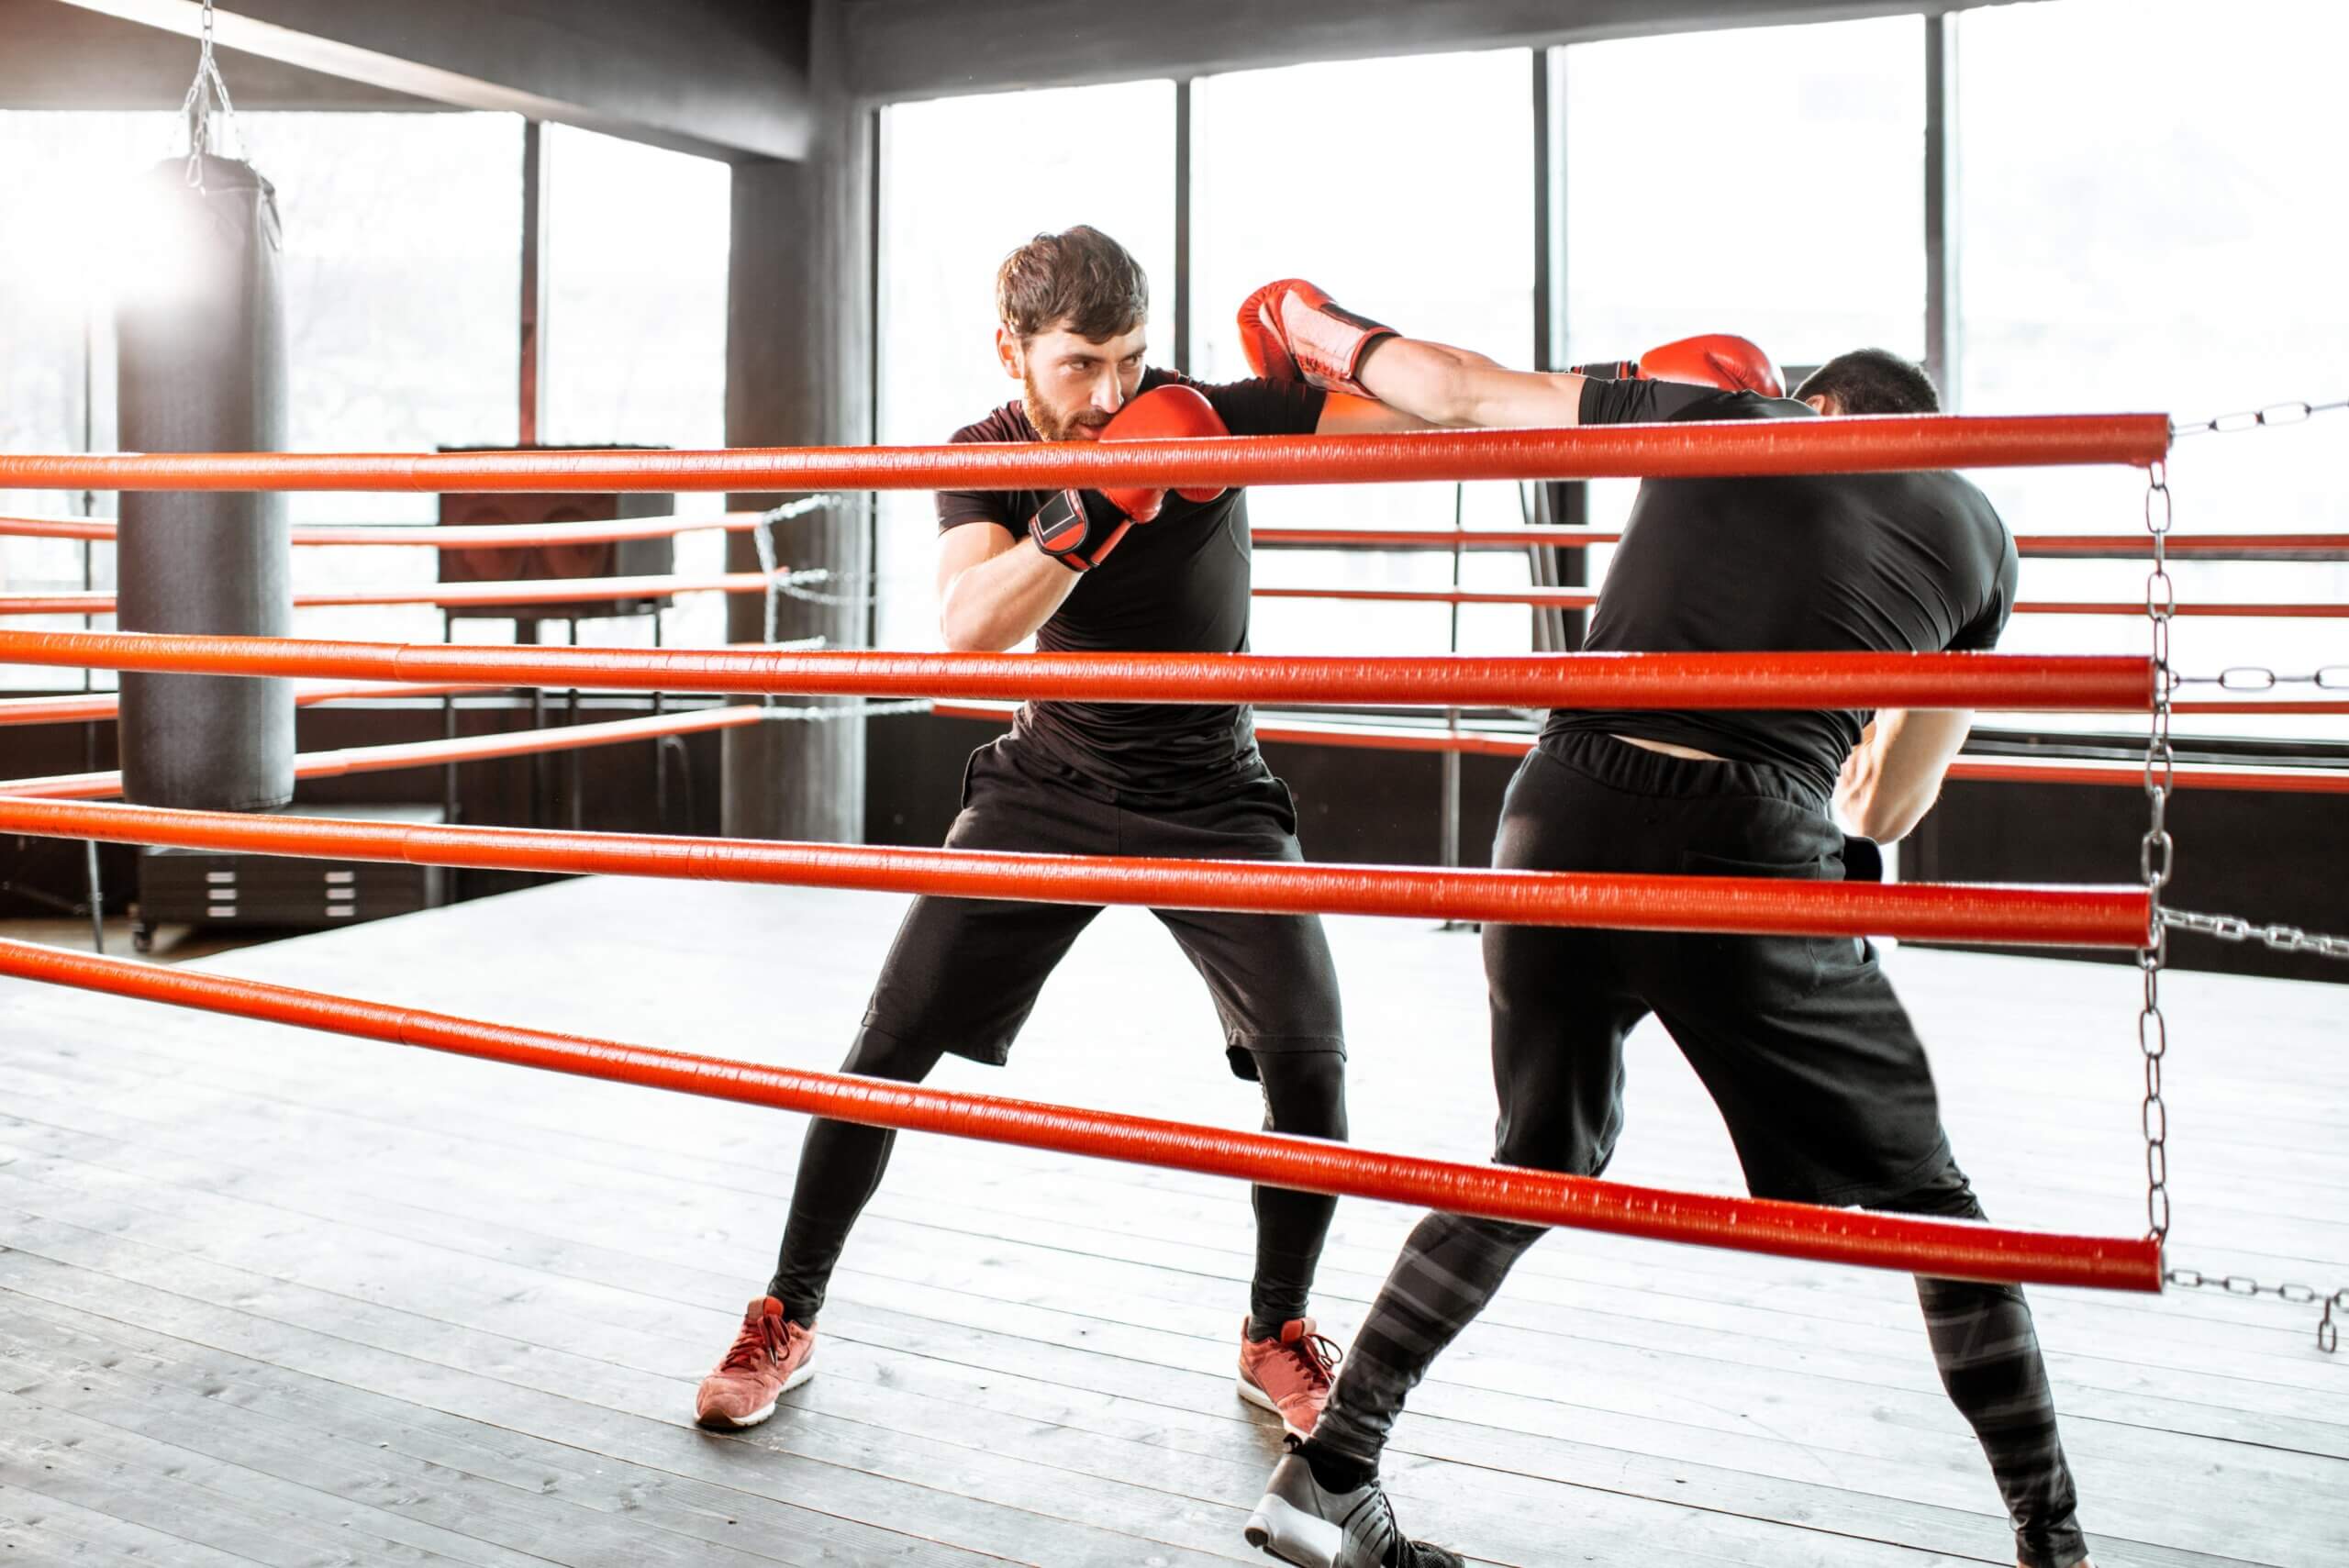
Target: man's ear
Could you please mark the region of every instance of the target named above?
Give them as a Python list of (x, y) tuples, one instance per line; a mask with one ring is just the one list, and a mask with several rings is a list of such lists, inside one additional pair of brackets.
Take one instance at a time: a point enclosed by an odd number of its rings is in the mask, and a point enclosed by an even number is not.
[(1016, 380), (1020, 379), (1023, 372), (1021, 340), (1008, 328), (999, 325), (996, 330), (996, 345), (999, 361), (1008, 376)]
[(1841, 412), (1840, 406), (1831, 394), (1817, 394), (1803, 397), (1803, 401), (1822, 416), (1833, 417)]

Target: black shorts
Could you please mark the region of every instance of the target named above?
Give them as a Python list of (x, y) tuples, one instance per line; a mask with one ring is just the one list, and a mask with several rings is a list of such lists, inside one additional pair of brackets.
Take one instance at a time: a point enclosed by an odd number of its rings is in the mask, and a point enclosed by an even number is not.
[[(945, 841), (950, 848), (1027, 852), (1300, 862), (1295, 806), (1286, 786), (1268, 772), (1223, 787), (1200, 804), (1130, 808), (1035, 745), (1008, 736), (973, 753), (966, 767), (960, 812)], [(922, 896), (909, 908), (877, 982), (863, 1028), (903, 1040), (933, 1042), (947, 1052), (1001, 1065), (1044, 984), (1099, 906)], [(1222, 1022), (1228, 1060), (1237, 1076), (1256, 1079), (1255, 1051), (1343, 1051), (1341, 1018), (1333, 962), (1319, 917), (1157, 909), (1156, 914), (1207, 983)]]
[[(1497, 1158), (1505, 1162), (1594, 1175), (1605, 1169), (1623, 1124), (1624, 1038), (1651, 1011), (1658, 1017), (1719, 1105), (1754, 1195), (1835, 1205), (1886, 1204), (1941, 1180), (1951, 1162), (1927, 1056), (1870, 943), (1851, 939), (1626, 932), (1489, 926), (1484, 939), (1492, 1004), (1494, 1069), (1502, 1104)], [(1598, 733), (1546, 736), (1510, 783), (1496, 842), (1495, 864), (1515, 869), (1842, 879), (1842, 838), (1812, 785), (1773, 767), (1670, 758)]]

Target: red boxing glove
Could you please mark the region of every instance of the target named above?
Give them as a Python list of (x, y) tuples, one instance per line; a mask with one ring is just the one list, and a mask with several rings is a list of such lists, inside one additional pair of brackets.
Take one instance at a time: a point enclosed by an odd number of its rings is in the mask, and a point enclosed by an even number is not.
[[(1154, 521), (1163, 507), (1166, 492), (1163, 488), (1119, 488), (1090, 493), (1074, 489), (1052, 493), (1030, 522), (1030, 533), (1039, 548), (1075, 572), (1100, 565), (1133, 525)], [(1160, 386), (1132, 398), (1103, 427), (1098, 439), (1104, 441), (1203, 438), (1230, 434), (1208, 400), (1194, 388), (1177, 384)], [(1211, 501), (1225, 493), (1222, 486), (1181, 488), (1177, 493), (1195, 502)]]
[(1748, 339), (1730, 334), (1706, 334), (1680, 339), (1651, 350), (1635, 362), (1617, 361), (1574, 367), (1575, 373), (1609, 379), (1649, 379), (1712, 386), (1724, 391), (1748, 391), (1776, 398), (1787, 395), (1780, 373), (1766, 352)]
[[(1105, 441), (1222, 437), (1230, 434), (1208, 400), (1193, 387), (1172, 383), (1149, 390), (1130, 400), (1104, 427), (1098, 439)], [(1108, 501), (1136, 523), (1155, 519), (1164, 501), (1164, 489), (1108, 489), (1103, 492)], [(1210, 502), (1223, 494), (1224, 486), (1182, 487), (1176, 493), (1194, 502)]]
[(1242, 350), (1255, 374), (1276, 381), (1301, 381), (1325, 390), (1371, 397), (1355, 374), (1364, 356), (1377, 339), (1397, 335), (1394, 329), (1338, 307), (1323, 290), (1301, 279), (1281, 279), (1259, 288), (1244, 301), (1237, 317)]

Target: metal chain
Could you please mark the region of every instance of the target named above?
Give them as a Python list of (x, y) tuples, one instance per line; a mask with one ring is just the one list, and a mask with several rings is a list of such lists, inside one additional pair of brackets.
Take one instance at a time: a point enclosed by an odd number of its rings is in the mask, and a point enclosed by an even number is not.
[[(772, 644), (776, 640), (779, 605), (777, 594), (792, 592), (783, 580), (773, 528), (776, 523), (847, 504), (852, 497), (836, 493), (819, 493), (772, 508), (761, 515), (751, 532), (759, 564), (773, 584), (764, 598), (763, 627), (764, 642)], [(791, 594), (808, 602), (854, 607), (869, 601), (829, 598), (817, 595)], [(806, 574), (795, 573), (793, 578)]]
[(2141, 842), (2140, 874), (2148, 895), (2147, 941), (2138, 956), (2144, 986), (2137, 1029), (2145, 1074), (2140, 1120), (2146, 1146), (2147, 1216), (2150, 1234), (2158, 1245), (2165, 1242), (2171, 1220), (2166, 1179), (2166, 1107), (2163, 1094), (2163, 1068), (2166, 1051), (2166, 1021), (2160, 1006), (2159, 983), (2166, 954), (2166, 929), (2161, 899), (2172, 873), (2174, 845), (2165, 819), (2175, 780), (2176, 759), (2171, 739), (2173, 678), (2169, 654), (2176, 591), (2167, 565), (2166, 540), (2175, 518), (2164, 463), (2151, 464), (2144, 516), (2153, 544), (2153, 562), (2145, 586), (2145, 606), (2151, 629), (2154, 685), (2152, 722), (2144, 764), (2143, 785), (2149, 803), (2149, 826)]
[(195, 75), (180, 110), (188, 127), (189, 150), (186, 172), (186, 184), (200, 193), (205, 190), (203, 159), (211, 145), (210, 123), (213, 99), (217, 97), (224, 130), (238, 133), (240, 150), (242, 135), (238, 130), (234, 108), (215, 56), (215, 11), (213, 0), (203, 0), (199, 39), (199, 57)]
[(2171, 423), (2172, 439), (2204, 434), (2227, 434), (2253, 428), (2282, 427), (2302, 423), (2321, 413), (2349, 409), (2349, 398), (2327, 402), (2291, 400), (2200, 420)]
[(2209, 685), (2233, 692), (2262, 692), (2284, 685), (2311, 685), (2319, 690), (2349, 690), (2349, 663), (2324, 665), (2306, 673), (2285, 673), (2266, 666), (2251, 665), (2229, 666), (2211, 675), (2175, 675), (2172, 683), (2177, 686)]
[(853, 498), (840, 493), (819, 493), (807, 495), (797, 501), (780, 505), (761, 515), (760, 523), (763, 527), (795, 518), (819, 510), (828, 509), (847, 504)]
[(2341, 1322), (2349, 1319), (2349, 1286), (2325, 1296), (2308, 1285), (2288, 1282), (2269, 1285), (2244, 1274), (2208, 1275), (2195, 1269), (2176, 1268), (2165, 1271), (2165, 1284), (2185, 1288), (2219, 1290), (2227, 1295), (2248, 1298), (2267, 1295), (2291, 1306), (2322, 1306), (2322, 1313), (2315, 1329), (2317, 1349), (2329, 1355), (2338, 1351)]
[(2310, 933), (2297, 927), (2281, 924), (2256, 925), (2242, 917), (2165, 909), (2161, 914), (2165, 926), (2232, 942), (2255, 940), (2272, 951), (2287, 953), (2309, 953), (2329, 958), (2349, 960), (2349, 937)]
[[(2153, 545), (2153, 563), (2146, 582), (2145, 606), (2152, 635), (2154, 708), (2144, 769), (2150, 823), (2141, 844), (2140, 871), (2149, 899), (2148, 942), (2139, 954), (2145, 986), (2138, 1029), (2146, 1074), (2141, 1118), (2146, 1143), (2148, 1221), (2154, 1240), (2165, 1245), (2171, 1218), (2166, 1178), (2166, 1110), (2161, 1075), (2166, 1051), (2166, 1022), (2160, 1006), (2159, 987), (2169, 929), (2186, 929), (2239, 940), (2254, 936), (2284, 951), (2315, 951), (2330, 956), (2349, 956), (2349, 940), (2316, 937), (2288, 927), (2253, 928), (2247, 921), (2166, 909), (2161, 897), (2173, 872), (2174, 843), (2166, 826), (2166, 811), (2175, 782), (2176, 759), (2171, 739), (2172, 696), (2181, 684), (2215, 684), (2231, 690), (2263, 690), (2280, 684), (2349, 684), (2349, 666), (2329, 666), (2306, 676), (2286, 676), (2259, 667), (2233, 667), (2211, 677), (2179, 677), (2169, 661), (2176, 591), (2167, 568), (2166, 541), (2175, 518), (2165, 463), (2151, 464), (2144, 517)], [(2165, 1283), (2186, 1288), (2214, 1288), (2240, 1296), (2272, 1296), (2290, 1305), (2324, 1305), (2315, 1335), (2319, 1351), (2330, 1354), (2338, 1349), (2340, 1320), (2349, 1319), (2349, 1287), (2321, 1297), (2312, 1286), (2288, 1283), (2270, 1286), (2244, 1275), (2207, 1275), (2198, 1269), (2165, 1269)], [(2296, 421), (2273, 417), (2272, 409), (2209, 422), (2203, 428), (2213, 431)], [(2342, 405), (2295, 405), (2298, 418)]]
[(823, 606), (841, 607), (866, 607), (877, 602), (876, 593), (829, 593), (811, 591), (810, 584), (853, 581), (871, 584), (878, 582), (876, 573), (838, 573), (824, 567), (777, 573), (769, 579), (774, 591), (793, 599)]

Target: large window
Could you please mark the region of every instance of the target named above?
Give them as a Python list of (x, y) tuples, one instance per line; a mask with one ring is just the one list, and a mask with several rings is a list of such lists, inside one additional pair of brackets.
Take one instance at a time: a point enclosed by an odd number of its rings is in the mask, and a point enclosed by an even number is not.
[[(1565, 309), (1569, 362), (1623, 359), (1694, 332), (1730, 331), (1753, 339), (1784, 367), (1816, 364), (1848, 348), (1875, 345), (1922, 359), (1926, 301), (1923, 245), (1923, 29), (1915, 17), (1676, 36), (1578, 46), (1565, 50)], [(1614, 480), (1591, 485), (1592, 520), (1603, 528), (1620, 525), (1637, 484)], [(1611, 552), (1591, 551), (1594, 578)]]
[[(1260, 284), (1292, 274), (1311, 279), (1345, 304), (1417, 336), (1460, 344), (1522, 366), (1532, 354), (1532, 57), (1522, 50), (1301, 66), (1205, 78), (1195, 84), (1195, 328), (1197, 373), (1212, 381), (1247, 376), (1234, 326), (1238, 306)], [(1258, 487), (1249, 499), (1256, 526), (1438, 528), (1512, 525), (1521, 520), (1515, 484)], [(1447, 646), (1451, 612), (1441, 605), (1260, 599), (1252, 615), (1252, 644), (1267, 651), (1364, 652)], [(1285, 552), (1257, 556), (1256, 579), (1264, 585), (1431, 588), (1451, 583), (1451, 560), (1434, 555)], [(1530, 619), (1523, 608), (1473, 607), (1461, 614), (1462, 647), (1481, 651), (1525, 650)], [(1523, 586), (1526, 570), (1518, 559), (1472, 556), (1464, 574), (1471, 586)], [(1266, 166), (1267, 147), (1289, 150), (1277, 171)], [(1375, 137), (1331, 128), (1376, 126)]]
[[(512, 442), (518, 436), (522, 121), (507, 115), (258, 112), (238, 119), (247, 154), (275, 188), (284, 239), (289, 445), (295, 450), (414, 450)], [(540, 437), (550, 442), (722, 445), (729, 183), (724, 165), (562, 128), (549, 127), (546, 422)], [(112, 286), (166, 259), (124, 255), (116, 217), (124, 187), (173, 150), (183, 132), (175, 115), (84, 112), (0, 116), (0, 319), (8, 395), (0, 404), (0, 443), (16, 451), (114, 448)], [(430, 550), (303, 548), (294, 555), (296, 590), (430, 584), (438, 567)], [(301, 629), (321, 636), (439, 640), (440, 611), (416, 606), (304, 610)], [(425, 522), (438, 515), (431, 495), (295, 494), (287, 503), (295, 522)], [(0, 584), (17, 592), (81, 585), (82, 546), (65, 541), (0, 539)], [(670, 613), (671, 642), (722, 641), (724, 611), (716, 595), (690, 595)], [(723, 539), (714, 531), (680, 537), (677, 568), (699, 574), (722, 570)], [(0, 510), (45, 516), (80, 508), (80, 495), (0, 494)], [(18, 687), (81, 684), (78, 672), (5, 671), (0, 679)], [(583, 640), (643, 640), (640, 625), (584, 623)], [(95, 584), (112, 584), (111, 547), (91, 550)], [(716, 513), (722, 495), (681, 495), (680, 510)]]
[[(2220, 8), (2177, 1), (2072, 0), (1965, 13), (1961, 34), (1963, 399), (1968, 412), (2148, 409), (2202, 416), (2296, 397), (2337, 395), (2349, 342), (2349, 297), (2338, 280), (2349, 237), (2337, 146), (2337, 64), (2349, 49), (2349, 13), (2321, 0)], [(2349, 508), (2335, 422), (2181, 442), (2169, 467), (2180, 532), (2343, 530)], [(2142, 533), (2143, 479), (2117, 470), (1988, 472), (1979, 478), (2017, 531)], [(2175, 625), (2174, 660), (2191, 673), (2239, 663), (2307, 668), (2349, 660), (2341, 620), (2184, 618)], [(2180, 602), (2349, 600), (2349, 565), (2182, 563), (2175, 568)], [(2146, 641), (2140, 621), (2019, 617), (2006, 645), (2035, 652), (2142, 651)], [(2143, 592), (2140, 563), (2034, 562), (2025, 564), (2026, 598), (2131, 600)], [(2178, 720), (2179, 730), (2349, 736), (2349, 722), (2225, 717)]]
[[(994, 278), (1002, 257), (1035, 234), (1087, 223), (1119, 239), (1144, 266), (1153, 289), (1152, 362), (1172, 363), (1174, 265), (1174, 95), (1163, 81), (970, 97), (893, 106), (884, 114), (880, 228), (879, 439), (887, 443), (937, 444), (1019, 394), (996, 360)], [(883, 492), (875, 569), (881, 580), (879, 639), (882, 646), (928, 648), (938, 642), (932, 586), (936, 512), (927, 493)]]
[[(275, 187), (284, 238), (289, 445), (297, 450), (406, 450), (513, 439), (518, 283), (519, 120), (504, 115), (262, 113), (239, 117), (250, 158)], [(0, 113), (0, 326), (9, 395), (0, 406), (0, 443), (17, 451), (114, 448), (112, 287), (139, 269), (170, 264), (167, 257), (126, 254), (117, 217), (127, 186), (174, 150), (178, 117), (156, 113)], [(429, 551), (306, 549), (296, 553), (296, 588), (431, 581)], [(79, 587), (83, 574), (81, 546), (40, 540), (0, 539), (0, 578), (13, 591)], [(295, 495), (288, 504), (295, 521), (428, 521), (436, 514), (430, 495)], [(418, 608), (306, 610), (301, 627), (317, 635), (438, 639), (437, 613)], [(83, 497), (50, 493), (0, 494), (5, 510), (49, 517), (81, 509)], [(10, 686), (80, 685), (78, 671), (0, 671)], [(91, 551), (97, 586), (113, 583), (110, 545)], [(95, 510), (112, 516), (115, 497), (99, 495)]]
[(1574, 47), (1565, 52), (1566, 319), (1572, 360), (1617, 359), (1692, 332), (1733, 331), (1763, 343), (1782, 364), (1816, 363), (1844, 349), (1873, 344), (1920, 358), (1924, 346), (1922, 28), (1914, 17), (1850, 23), (1695, 34)]
[[(117, 239), (121, 193), (128, 182), (170, 151), (173, 117), (162, 115), (10, 112), (0, 117), (0, 449), (19, 452), (110, 450), (114, 442), (112, 279), (132, 264)], [(0, 592), (40, 593), (114, 585), (112, 547), (48, 539), (0, 537)], [(46, 517), (115, 512), (113, 495), (0, 490), (0, 514)], [(84, 672), (35, 667), (0, 667), (0, 684), (11, 688), (81, 688)], [(78, 617), (8, 617), (9, 629), (77, 629)], [(91, 684), (113, 685), (111, 673), (95, 673)]]
[[(287, 113), (244, 116), (254, 164), (275, 184), (285, 239), (290, 448), (317, 450), (428, 450), (437, 446), (511, 442), (517, 436), (521, 120), (507, 115)], [(295, 590), (430, 584), (438, 573), (432, 550), (304, 548), (294, 551)], [(296, 624), (316, 636), (440, 641), (440, 613), (429, 606), (304, 609)], [(295, 522), (430, 522), (439, 513), (432, 495), (294, 494), (287, 502)]]
[[(548, 126), (546, 191), (548, 296), (544, 322), (546, 395), (542, 441), (575, 445), (627, 444), (700, 449), (724, 446), (728, 262), (730, 231), (730, 181), (723, 163), (563, 127)], [(716, 645), (725, 641), (726, 610), (718, 595), (682, 596), (667, 614), (667, 640), (681, 645)], [(724, 571), (724, 535), (712, 529), (677, 536), (674, 568), (682, 574), (710, 575)], [(576, 634), (585, 643), (640, 643), (644, 630), (629, 621), (582, 622)], [(680, 515), (716, 516), (726, 508), (722, 493), (682, 493), (674, 498)]]

